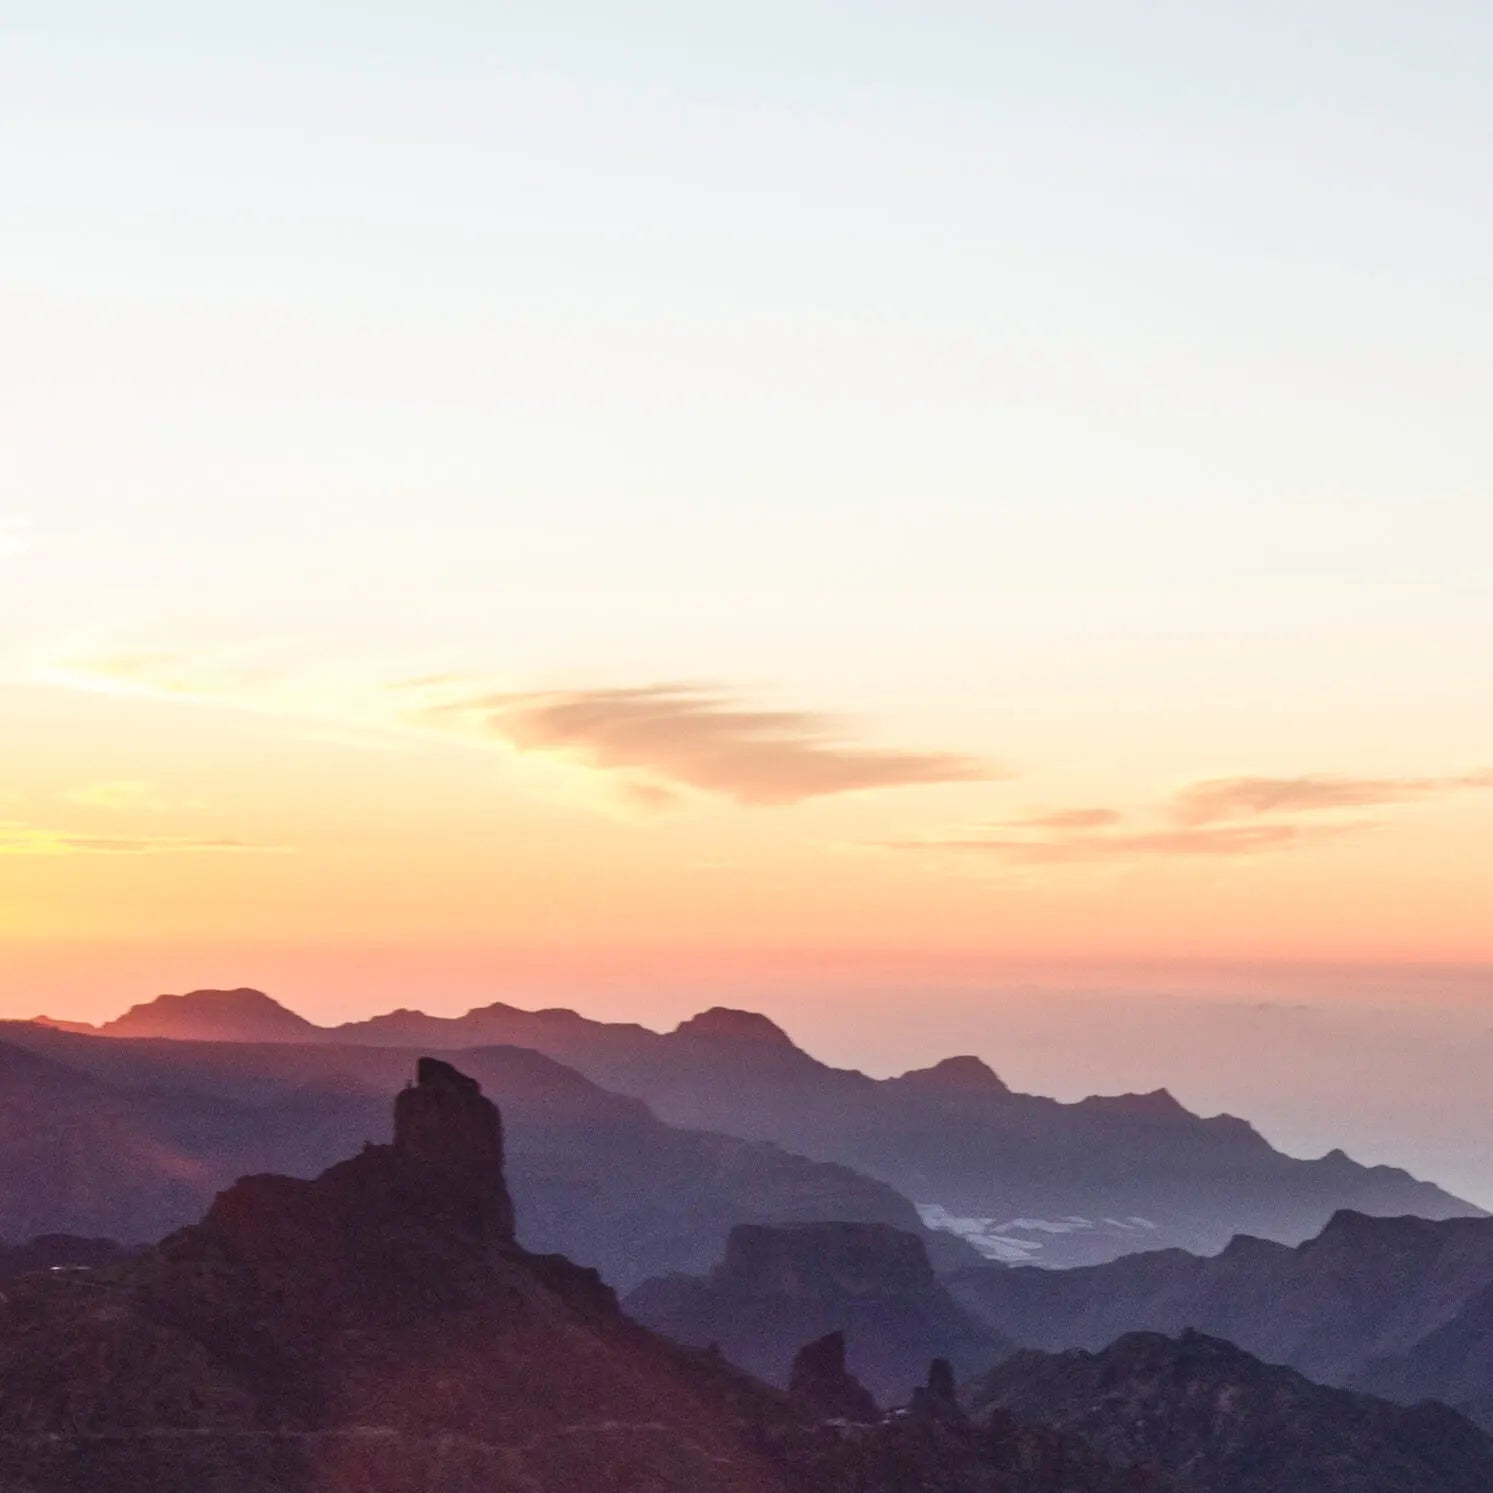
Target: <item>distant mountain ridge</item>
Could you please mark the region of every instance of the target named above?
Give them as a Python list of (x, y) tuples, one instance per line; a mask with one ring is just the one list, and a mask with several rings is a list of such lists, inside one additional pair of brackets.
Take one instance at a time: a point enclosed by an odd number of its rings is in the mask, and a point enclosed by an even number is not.
[[(133, 1243), (150, 1242), (202, 1212), (216, 1192), (246, 1172), (273, 1171), (310, 1176), (379, 1131), (388, 1101), (415, 1060), (408, 1049), (317, 1044), (114, 1040), (21, 1023), (0, 1023), (0, 1239), (54, 1232), (106, 1235)], [(465, 1049), (460, 1061), (503, 1101), (509, 1118), (509, 1177), (523, 1208), (525, 1243), (536, 1250), (562, 1252), (598, 1269), (621, 1290), (666, 1270), (707, 1270), (735, 1223), (838, 1218), (882, 1223), (923, 1234), (945, 1265), (978, 1258), (956, 1240), (925, 1232), (912, 1204), (888, 1185), (840, 1165), (807, 1160), (772, 1144), (666, 1125), (640, 1101), (612, 1093), (529, 1048)]]
[[(1164, 1493), (1171, 1481), (1107, 1461), (1080, 1440), (1052, 1430), (1024, 1430), (997, 1409), (977, 1424), (923, 1407), (885, 1419), (867, 1396), (845, 1405), (851, 1383), (831, 1341), (805, 1350), (792, 1395), (773, 1391), (710, 1353), (689, 1353), (628, 1320), (594, 1272), (520, 1246), (506, 1178), (503, 1118), (467, 1073), (427, 1056), (394, 1101), (393, 1140), (370, 1143), (312, 1179), (249, 1175), (218, 1195), (203, 1218), (130, 1261), (97, 1269), (21, 1276), (0, 1293), (0, 1487), (40, 1493), (504, 1493), (904, 1493), (912, 1487), (956, 1493)], [(863, 1422), (850, 1428), (838, 1417), (848, 1409)]]
[[(204, 1005), (219, 1040), (235, 1040), (231, 1012), (244, 1011), (241, 1039), (371, 1045), (451, 1051), (495, 1043), (529, 1048), (565, 1064), (612, 1092), (640, 1098), (668, 1123), (777, 1144), (806, 1157), (845, 1164), (887, 1183), (921, 1206), (926, 1223), (961, 1235), (990, 1257), (1059, 1265), (1089, 1265), (1141, 1250), (1174, 1246), (1211, 1254), (1242, 1233), (1294, 1244), (1312, 1236), (1341, 1208), (1379, 1215), (1474, 1216), (1481, 1210), (1396, 1168), (1361, 1166), (1339, 1151), (1306, 1161), (1279, 1153), (1242, 1118), (1193, 1116), (1165, 1089), (1142, 1095), (1095, 1096), (1073, 1104), (1013, 1092), (981, 1059), (963, 1055), (885, 1081), (823, 1064), (796, 1046), (777, 1024), (757, 1013), (714, 1007), (661, 1034), (635, 1023), (600, 1023), (563, 1009), (528, 1011), (500, 1002), (449, 1019), (403, 1010), (332, 1028), (315, 1028), (287, 1011), (284, 1022), (267, 1014), (261, 993), (209, 992)], [(194, 995), (158, 999), (97, 1030), (104, 1035), (187, 1035), (201, 1029)]]
[(1230, 1341), (1269, 1361), (1289, 1365), (1320, 1383), (1362, 1390), (1408, 1403), (1424, 1398), (1439, 1398), (1493, 1430), (1493, 1219), (1375, 1218), (1344, 1210), (1316, 1238), (1294, 1247), (1242, 1236), (1213, 1258), (1168, 1251), (1140, 1254), (1090, 1268), (1055, 1272), (975, 1268), (948, 1276), (948, 1288), (961, 1303), (1019, 1344), (1043, 1350), (1100, 1349), (1125, 1332), (1176, 1333), (1190, 1328)]
[(1127, 1335), (1100, 1352), (1017, 1353), (966, 1388), (966, 1402), (977, 1411), (999, 1407), (1022, 1421), (1039, 1422), (1082, 1437), (1113, 1458), (1154, 1463), (1182, 1477), (1198, 1493), (1486, 1493), (1493, 1485), (1493, 1442), (1455, 1412), (1434, 1402), (1406, 1408), (1361, 1394), (1319, 1386), (1290, 1369), (1266, 1364), (1225, 1341), (1186, 1331), (1178, 1340), (1144, 1332)]

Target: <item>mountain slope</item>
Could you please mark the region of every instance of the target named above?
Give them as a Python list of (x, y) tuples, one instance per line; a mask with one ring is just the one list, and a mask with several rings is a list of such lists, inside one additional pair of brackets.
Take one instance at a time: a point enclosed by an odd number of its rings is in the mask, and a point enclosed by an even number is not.
[(750, 1447), (724, 1386), (627, 1323), (594, 1277), (560, 1260), (525, 1255), (511, 1240), (512, 1210), (502, 1186), (498, 1118), (470, 1083), (443, 1065), (424, 1064), (418, 1085), (400, 1094), (393, 1145), (370, 1148), (310, 1183), (268, 1176), (246, 1178), (221, 1196), (200, 1225), (184, 1230), (137, 1263), (77, 1276), (29, 1278), (0, 1307), (0, 1467), (9, 1483), (28, 1479), (46, 1488), (186, 1489), (224, 1483), (235, 1488), (387, 1489), (436, 1484), (453, 1490), (584, 1487), (586, 1477), (623, 1486), (629, 1464), (645, 1465), (659, 1488), (783, 1489), (782, 1473)]
[(319, 1130), (313, 1105), (289, 1104), (270, 1116), (180, 1088), (129, 1089), (12, 1044), (0, 1043), (0, 1237), (21, 1238), (50, 1233), (109, 1236), (133, 1242), (157, 1237), (194, 1215), (216, 1190), (242, 1171), (258, 1169), (272, 1154), (293, 1170), (315, 1160)]
[[(246, 1171), (274, 1170), (310, 1176), (381, 1129), (386, 1105), (415, 1060), (404, 1050), (333, 1045), (205, 1043), (141, 1039), (114, 1041), (11, 1023), (0, 1034), (31, 1044), (31, 1053), (0, 1042), (0, 1073), (6, 1053), (51, 1072), (62, 1090), (5, 1089), (0, 1114), (10, 1121), (0, 1140), (0, 1238), (62, 1230), (149, 1241), (197, 1215), (217, 1191)], [(524, 1242), (537, 1250), (562, 1252), (597, 1267), (619, 1289), (662, 1271), (707, 1269), (734, 1223), (835, 1218), (880, 1223), (922, 1233), (913, 1205), (891, 1188), (842, 1166), (805, 1160), (771, 1145), (665, 1126), (639, 1101), (614, 1095), (540, 1054), (513, 1047), (466, 1051), (460, 1061), (504, 1104), (509, 1120), (511, 1182), (524, 1210)], [(63, 1145), (69, 1165), (56, 1165)]]
[[(781, 1145), (796, 1154), (846, 1165), (883, 1181), (920, 1205), (929, 1224), (962, 1234), (988, 1255), (1062, 1265), (1092, 1264), (1143, 1249), (1175, 1246), (1210, 1254), (1242, 1232), (1293, 1244), (1314, 1235), (1341, 1208), (1377, 1215), (1471, 1216), (1480, 1210), (1395, 1168), (1361, 1166), (1338, 1150), (1311, 1162), (1285, 1156), (1240, 1119), (1194, 1116), (1167, 1093), (1095, 1097), (1073, 1104), (1015, 1093), (979, 1060), (964, 1056), (885, 1081), (825, 1065), (800, 1049), (773, 1022), (756, 1013), (714, 1007), (662, 1034), (637, 1025), (595, 1022), (566, 1010), (526, 1011), (498, 1002), (451, 1019), (404, 1011), (315, 1033), (313, 1041), (453, 1051), (492, 1044), (526, 1047), (566, 1064), (611, 1091), (642, 1099), (667, 1123)], [(144, 1008), (186, 1036), (195, 996)]]
[(927, 1416), (861, 1427), (854, 1438), (708, 1355), (681, 1351), (627, 1319), (595, 1275), (555, 1256), (534, 1256), (515, 1243), (499, 1113), (466, 1075), (427, 1058), (396, 1101), (393, 1144), (370, 1145), (311, 1182), (269, 1175), (246, 1177), (218, 1197), (204, 1219), (125, 1265), (20, 1278), (0, 1296), (0, 1486), (38, 1493), (431, 1493), (892, 1493), (915, 1486), (958, 1493), (1125, 1493), (1160, 1485), (1108, 1466), (1081, 1444), (1052, 1432), (1021, 1433), (1003, 1419), (992, 1434)]
[(1290, 1365), (1322, 1383), (1367, 1388), (1399, 1398), (1438, 1397), (1485, 1418), (1490, 1407), (1476, 1385), (1488, 1383), (1487, 1337), (1478, 1335), (1493, 1291), (1493, 1219), (1377, 1219), (1345, 1211), (1335, 1216), (1319, 1236), (1295, 1248), (1241, 1236), (1214, 1258), (1169, 1251), (1134, 1256), (1087, 1269), (1060, 1272), (977, 1268), (949, 1276), (948, 1287), (962, 1304), (1020, 1344), (1042, 1349), (1099, 1348), (1120, 1334), (1140, 1330), (1172, 1334), (1188, 1327), (1227, 1339), (1268, 1360)]
[(1111, 1456), (1153, 1461), (1181, 1476), (1199, 1493), (1486, 1493), (1493, 1484), (1493, 1441), (1446, 1407), (1430, 1403), (1407, 1408), (1362, 1395), (1318, 1386), (1292, 1370), (1267, 1365), (1224, 1341), (1186, 1332), (1179, 1340), (1152, 1334), (1129, 1334), (1098, 1355), (1076, 1350), (1054, 1356), (1032, 1351), (1016, 1354), (969, 1388), (968, 1401), (976, 1411), (991, 1406), (1080, 1435)]
[(1430, 1397), (1441, 1400), (1493, 1432), (1493, 1285), (1474, 1294), (1451, 1319), (1404, 1350), (1370, 1361), (1353, 1375), (1353, 1386), (1403, 1402)]
[(883, 1405), (904, 1405), (924, 1379), (931, 1359), (946, 1358), (961, 1377), (986, 1367), (1009, 1351), (1010, 1345), (956, 1303), (936, 1280), (919, 1238), (884, 1225), (833, 1222), (779, 1226), (739, 1225), (731, 1230), (724, 1257), (708, 1277), (674, 1275), (646, 1281), (626, 1298), (625, 1306), (638, 1320), (681, 1343), (698, 1346), (717, 1345), (727, 1358), (769, 1382), (787, 1387), (795, 1353), (807, 1337), (843, 1333), (850, 1371)]

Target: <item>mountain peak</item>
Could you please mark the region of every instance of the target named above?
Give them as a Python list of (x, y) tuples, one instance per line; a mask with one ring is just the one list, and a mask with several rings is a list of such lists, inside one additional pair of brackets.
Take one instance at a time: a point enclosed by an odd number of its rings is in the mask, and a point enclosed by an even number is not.
[(1164, 1087), (1143, 1093), (1133, 1092), (1115, 1095), (1095, 1096), (1080, 1103), (1115, 1114), (1149, 1118), (1192, 1118), (1190, 1112)]
[(96, 1033), (99, 1028), (90, 1023), (56, 1018), (43, 1014), (29, 1019), (31, 1024), (59, 1031), (86, 1034)]
[(673, 1035), (717, 1041), (744, 1041), (780, 1047), (792, 1048), (794, 1044), (785, 1032), (766, 1016), (756, 1012), (717, 1006), (689, 1018), (676, 1028)]
[(974, 1055), (958, 1055), (946, 1058), (927, 1068), (912, 1070), (902, 1075), (903, 1081), (914, 1081), (920, 1085), (953, 1091), (1009, 1094), (1011, 1090), (985, 1061)]
[(501, 1169), (503, 1161), (501, 1125), (495, 1106), (483, 1096), (477, 1082), (444, 1061), (429, 1057), (418, 1058), (416, 1080), (396, 1096), (394, 1116), (394, 1149), (400, 1154), (413, 1161), (431, 1161), (442, 1165), (458, 1162)]
[(873, 1396), (847, 1368), (845, 1334), (837, 1329), (801, 1347), (791, 1365), (789, 1395), (819, 1416), (870, 1424), (881, 1417)]
[(309, 1182), (276, 1175), (249, 1175), (218, 1195), (201, 1225), (173, 1237), (174, 1247), (191, 1250), (199, 1240), (228, 1239), (236, 1256), (253, 1259), (279, 1281), (287, 1259), (299, 1252), (312, 1255), (288, 1289), (310, 1296), (334, 1279), (338, 1290), (377, 1290), (395, 1298), (427, 1270), (447, 1272), (441, 1289), (454, 1288), (460, 1262), (479, 1260), (493, 1245), (508, 1246), (514, 1241), (514, 1211), (504, 1176), (502, 1127), (498, 1111), (474, 1080), (439, 1059), (420, 1058), (416, 1080), (395, 1096), (393, 1144), (371, 1145)]
[(428, 1056), (418, 1059), (416, 1081), (396, 1095), (393, 1151), (400, 1160), (439, 1173), (463, 1179), (481, 1221), (500, 1237), (512, 1239), (514, 1230), (513, 1211), (503, 1174), (504, 1154), (501, 1120), (496, 1106), (484, 1096), (478, 1083), (448, 1063)]
[(320, 1035), (322, 1030), (257, 989), (241, 987), (230, 989), (201, 989), (182, 994), (165, 994), (131, 1007), (120, 1017), (99, 1027), (103, 1034), (116, 1037), (161, 1038), (181, 1040), (304, 1041)]

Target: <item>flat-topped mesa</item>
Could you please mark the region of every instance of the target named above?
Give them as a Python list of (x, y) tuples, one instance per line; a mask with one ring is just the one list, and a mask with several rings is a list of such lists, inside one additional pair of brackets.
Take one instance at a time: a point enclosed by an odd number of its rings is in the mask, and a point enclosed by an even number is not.
[(451, 1179), (478, 1204), (485, 1228), (507, 1239), (514, 1235), (514, 1214), (504, 1175), (504, 1147), (501, 1120), (497, 1107), (483, 1095), (477, 1082), (440, 1059), (420, 1057), (415, 1082), (397, 1095), (394, 1110), (393, 1152), (400, 1161)]

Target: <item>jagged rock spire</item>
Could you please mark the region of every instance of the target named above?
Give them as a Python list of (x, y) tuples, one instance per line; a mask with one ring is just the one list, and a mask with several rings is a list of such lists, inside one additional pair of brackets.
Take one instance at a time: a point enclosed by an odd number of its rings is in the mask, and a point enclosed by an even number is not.
[(484, 1230), (510, 1240), (514, 1233), (514, 1214), (504, 1175), (504, 1150), (501, 1120), (496, 1106), (483, 1095), (478, 1083), (449, 1064), (433, 1057), (419, 1058), (415, 1083), (399, 1093), (395, 1102), (393, 1152), (402, 1163), (425, 1169), (471, 1199), (479, 1213)]
[(912, 1413), (921, 1419), (950, 1423), (962, 1422), (965, 1418), (958, 1401), (954, 1371), (948, 1359), (936, 1356), (931, 1362), (926, 1385), (915, 1389), (910, 1407)]
[(791, 1370), (789, 1393), (805, 1407), (826, 1418), (868, 1423), (880, 1420), (880, 1411), (871, 1395), (846, 1366), (845, 1334), (837, 1330), (807, 1344), (796, 1353)]

